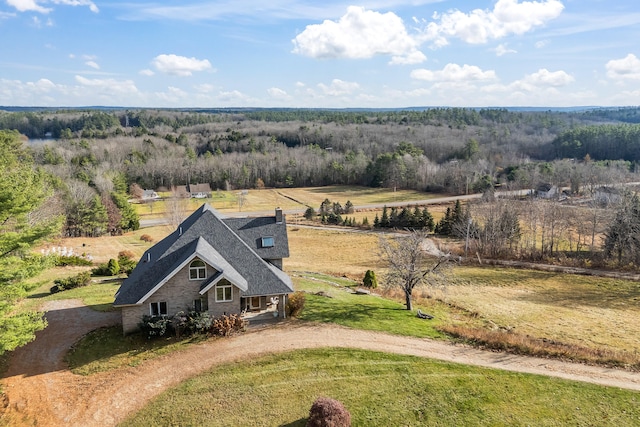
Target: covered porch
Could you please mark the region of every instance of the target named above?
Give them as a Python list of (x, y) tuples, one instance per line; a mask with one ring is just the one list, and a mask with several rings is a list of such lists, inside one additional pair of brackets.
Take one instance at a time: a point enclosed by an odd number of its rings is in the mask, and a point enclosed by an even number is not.
[(287, 294), (281, 294), (277, 295), (242, 296), (241, 300), (241, 313), (243, 318), (250, 321), (272, 320), (278, 318), (283, 320), (286, 316), (285, 309)]

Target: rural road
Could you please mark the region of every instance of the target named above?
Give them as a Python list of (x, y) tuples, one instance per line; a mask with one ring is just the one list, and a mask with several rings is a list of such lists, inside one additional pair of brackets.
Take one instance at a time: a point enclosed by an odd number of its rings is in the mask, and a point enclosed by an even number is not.
[(2, 420), (12, 426), (30, 425), (49, 426), (114, 426), (140, 409), (161, 392), (199, 373), (221, 364), (256, 358), (267, 354), (308, 348), (332, 347), (355, 348), (431, 358), (447, 361), (519, 372), (537, 374), (640, 391), (640, 373), (480, 350), (469, 347), (424, 339), (405, 337), (376, 332), (350, 329), (330, 324), (314, 324), (290, 321), (266, 327), (250, 329), (247, 333), (230, 338), (209, 340), (179, 352), (149, 360), (136, 367), (126, 367), (89, 376), (73, 375), (64, 365), (63, 357), (71, 345), (87, 332), (100, 326), (113, 324), (118, 321), (116, 313), (97, 313), (74, 300), (53, 301), (46, 307), (49, 326), (38, 334), (35, 341), (15, 351), (10, 361), (10, 367), (2, 382), (8, 398), (8, 405)]

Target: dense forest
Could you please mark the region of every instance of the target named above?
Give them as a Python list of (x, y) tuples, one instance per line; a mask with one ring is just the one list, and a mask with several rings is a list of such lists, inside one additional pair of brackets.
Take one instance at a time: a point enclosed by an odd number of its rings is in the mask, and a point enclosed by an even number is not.
[(8, 111), (0, 112), (0, 130), (16, 130), (27, 140), (35, 163), (57, 178), (59, 209), (66, 217), (65, 234), (70, 235), (97, 235), (137, 228), (137, 220), (127, 208), (126, 197), (131, 185), (157, 190), (190, 183), (209, 183), (213, 189), (241, 189), (259, 187), (291, 187), (354, 184), (375, 187), (403, 188), (454, 194), (482, 192), (499, 187), (505, 189), (533, 189), (542, 183), (569, 188), (574, 192), (594, 191), (597, 186), (633, 180), (640, 155), (640, 108), (598, 109), (582, 111), (513, 111), (501, 109), (430, 108), (400, 111), (364, 110), (360, 111), (296, 109), (181, 110), (135, 110), (115, 109)]

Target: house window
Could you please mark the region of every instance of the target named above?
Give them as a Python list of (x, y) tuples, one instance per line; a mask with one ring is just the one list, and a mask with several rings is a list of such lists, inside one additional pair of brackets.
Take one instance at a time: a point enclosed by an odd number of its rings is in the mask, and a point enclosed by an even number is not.
[(204, 312), (208, 311), (208, 302), (206, 297), (201, 297), (201, 298), (194, 300), (194, 311), (199, 312)]
[(262, 237), (262, 240), (261, 245), (263, 248), (274, 247), (274, 237)]
[(194, 260), (189, 266), (189, 276), (190, 280), (201, 280), (206, 278), (206, 266), (204, 262), (200, 260)]
[(228, 284), (224, 284), (222, 285), (217, 285), (216, 288), (216, 302), (228, 302), (233, 300), (233, 296), (232, 285)]
[(151, 303), (150, 304), (150, 312), (151, 316), (164, 316), (168, 315), (167, 302), (153, 302)]

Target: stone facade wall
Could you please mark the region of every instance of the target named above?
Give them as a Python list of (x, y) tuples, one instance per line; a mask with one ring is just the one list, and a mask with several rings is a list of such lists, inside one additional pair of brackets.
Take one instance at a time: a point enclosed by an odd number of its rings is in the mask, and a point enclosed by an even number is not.
[[(129, 333), (138, 329), (142, 316), (151, 314), (149, 305), (154, 302), (167, 302), (168, 316), (172, 316), (180, 311), (187, 311), (194, 308), (194, 300), (201, 298), (199, 292), (202, 280), (189, 280), (189, 269), (187, 265), (160, 288), (140, 306), (121, 307), (124, 333)], [(215, 287), (208, 292), (208, 310), (211, 315), (216, 317), (225, 314), (240, 313), (240, 290), (232, 285), (233, 300), (229, 302), (215, 302)], [(206, 273), (210, 275), (214, 273), (209, 266)], [(230, 283), (224, 279), (219, 282), (220, 285)]]

